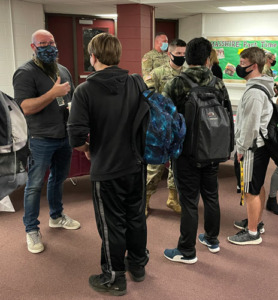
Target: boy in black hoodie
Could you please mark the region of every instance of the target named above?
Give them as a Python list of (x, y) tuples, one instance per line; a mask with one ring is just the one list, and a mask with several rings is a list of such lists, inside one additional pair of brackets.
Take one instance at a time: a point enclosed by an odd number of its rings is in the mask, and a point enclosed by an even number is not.
[(84, 151), (87, 158), (91, 160), (91, 175), (93, 199), (96, 221), (99, 233), (102, 239), (101, 256), (102, 275), (92, 275), (89, 279), (89, 283), (94, 290), (102, 292), (108, 292), (113, 295), (125, 295), (126, 289), (125, 267), (127, 268), (133, 280), (142, 281), (145, 277), (145, 266), (148, 261), (148, 254), (146, 248), (147, 234), (145, 214), (145, 183), (146, 172), (144, 167), (138, 163), (132, 147), (132, 127), (139, 103), (139, 91), (133, 79), (128, 75), (128, 71), (121, 69), (117, 66), (120, 60), (122, 47), (118, 39), (110, 34), (104, 33), (94, 36), (87, 47), (90, 55), (90, 62), (97, 72), (90, 75), (85, 82), (78, 86), (74, 94), (68, 124), (68, 129), (71, 146), (80, 151)]

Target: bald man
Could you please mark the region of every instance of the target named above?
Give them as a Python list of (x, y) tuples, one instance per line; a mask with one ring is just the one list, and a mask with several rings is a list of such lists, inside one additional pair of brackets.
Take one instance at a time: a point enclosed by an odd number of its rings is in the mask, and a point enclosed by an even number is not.
[(26, 232), (27, 246), (28, 250), (32, 253), (40, 253), (45, 249), (41, 239), (38, 216), (39, 216), (41, 191), (46, 173), (49, 168), (50, 172), (47, 184), (47, 196), (50, 212), (49, 226), (53, 228), (77, 229), (80, 227), (80, 223), (72, 219), (63, 213), (63, 204), (62, 199), (63, 187), (63, 183), (67, 177), (69, 172), (72, 150), (69, 144), (66, 126), (68, 115), (68, 104), (71, 100), (74, 89), (71, 76), (68, 70), (63, 66), (57, 63), (58, 50), (53, 35), (49, 32), (45, 30), (39, 30), (33, 33), (32, 38), (31, 47), (33, 51), (33, 58), (17, 69), (13, 77), (14, 95), (17, 102), (21, 107), (26, 117), (29, 133), (30, 141), (31, 159), (29, 165), (27, 182), (24, 195), (24, 208), (25, 210), (23, 220)]
[(149, 80), (151, 71), (156, 68), (167, 63), (168, 63), (169, 59), (167, 52), (168, 46), (168, 40), (167, 36), (163, 33), (157, 33), (155, 37), (154, 45), (154, 49), (153, 49), (145, 54), (142, 59), (142, 72), (143, 78), (145, 81)]

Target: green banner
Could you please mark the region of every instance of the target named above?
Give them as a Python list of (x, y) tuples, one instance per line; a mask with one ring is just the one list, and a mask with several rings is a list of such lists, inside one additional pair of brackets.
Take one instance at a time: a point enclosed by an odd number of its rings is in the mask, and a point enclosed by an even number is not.
[[(267, 52), (271, 52), (277, 56), (278, 52), (278, 37), (269, 37), (265, 38), (251, 37), (247, 38), (241, 37), (238, 38), (234, 37), (215, 37), (211, 38), (207, 38), (211, 41), (213, 48), (217, 51), (221, 69), (222, 69), (223, 73), (223, 78), (226, 81), (238, 81), (243, 79), (236, 75), (235, 67), (239, 64), (240, 56), (240, 52), (246, 48), (253, 47), (259, 47)], [(278, 81), (278, 61), (275, 66), (271, 68), (275, 76), (275, 81)]]

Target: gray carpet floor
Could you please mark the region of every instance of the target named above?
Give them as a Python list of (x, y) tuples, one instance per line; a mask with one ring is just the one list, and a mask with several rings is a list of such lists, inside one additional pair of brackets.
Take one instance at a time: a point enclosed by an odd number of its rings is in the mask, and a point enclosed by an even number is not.
[[(278, 299), (278, 217), (269, 211), (264, 211), (263, 219), (266, 231), (262, 236), (263, 244), (252, 246), (238, 246), (230, 244), (227, 240), (227, 236), (235, 234), (238, 230), (232, 226), (234, 221), (246, 218), (246, 208), (239, 205), (239, 196), (236, 192), (236, 183), (233, 167), (233, 162), (229, 161), (221, 165), (219, 175), (219, 188), (221, 211), (220, 252), (216, 254), (210, 253), (207, 248), (197, 241), (196, 245), (198, 262), (193, 265), (174, 263), (164, 258), (163, 253), (164, 249), (176, 247), (179, 235), (179, 216), (165, 206), (168, 194), (165, 178), (161, 181), (158, 191), (151, 199), (151, 213), (147, 220), (148, 230), (148, 248), (150, 252), (150, 260), (146, 268), (146, 280), (139, 283), (133, 282), (127, 274), (127, 294), (121, 298), (134, 300), (141, 299), (178, 299), (195, 300), (218, 299), (225, 300), (231, 299), (274, 300)], [(88, 176), (75, 178), (76, 186), (72, 184), (70, 180), (66, 180), (64, 194), (64, 205), (65, 213), (80, 221), (82, 227), (76, 231), (48, 228), (48, 206), (44, 189), (41, 201), (40, 219), (41, 223), (40, 227), (45, 247), (45, 251), (39, 254), (32, 254), (27, 251), (24, 228), (22, 223), (23, 209), (23, 189), (18, 190), (12, 194), (11, 199), (16, 211), (15, 213), (0, 213), (0, 300), (7, 300), (52, 300), (61, 299), (74, 300), (97, 299), (109, 299), (116, 298), (105, 294), (100, 294), (91, 289), (88, 284), (88, 277), (92, 274), (100, 274), (100, 248), (101, 242), (97, 232), (91, 195), (90, 181)], [(265, 184), (267, 195), (269, 190), (270, 178), (276, 166), (271, 162), (268, 171)], [(199, 212), (199, 226), (198, 233), (203, 232), (203, 205), (200, 199)]]

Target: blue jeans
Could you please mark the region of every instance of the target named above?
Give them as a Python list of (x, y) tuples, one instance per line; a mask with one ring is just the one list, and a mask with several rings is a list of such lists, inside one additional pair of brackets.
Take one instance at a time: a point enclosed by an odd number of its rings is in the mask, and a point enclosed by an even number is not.
[(50, 172), (47, 185), (47, 197), (49, 205), (51, 218), (56, 219), (61, 216), (63, 209), (62, 197), (63, 189), (63, 183), (67, 177), (69, 172), (71, 159), (72, 150), (69, 144), (68, 138), (59, 139), (43, 138), (31, 138), (30, 141), (31, 157), (29, 163), (28, 178), (25, 189), (24, 200), (24, 205), (25, 213), (23, 219), (24, 224), (26, 227), (26, 232), (39, 229), (38, 225), (40, 224), (38, 219), (40, 207), (40, 198), (45, 176), (47, 170), (50, 169)]

